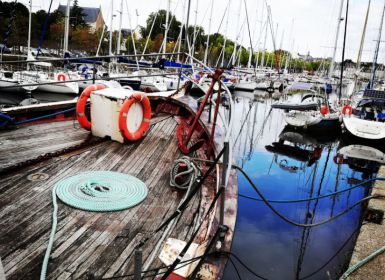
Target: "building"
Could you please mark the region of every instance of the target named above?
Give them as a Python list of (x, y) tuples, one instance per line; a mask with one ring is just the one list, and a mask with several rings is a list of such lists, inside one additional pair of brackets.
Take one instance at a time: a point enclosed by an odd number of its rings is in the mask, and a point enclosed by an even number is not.
[[(94, 32), (104, 27), (105, 22), (102, 13), (101, 8), (87, 7), (81, 7), (83, 10), (84, 15), (85, 13), (84, 20), (88, 25), (89, 25), (92, 32)], [(66, 5), (59, 5), (58, 10), (64, 14), (66, 13)], [(69, 8), (72, 9), (72, 6)]]

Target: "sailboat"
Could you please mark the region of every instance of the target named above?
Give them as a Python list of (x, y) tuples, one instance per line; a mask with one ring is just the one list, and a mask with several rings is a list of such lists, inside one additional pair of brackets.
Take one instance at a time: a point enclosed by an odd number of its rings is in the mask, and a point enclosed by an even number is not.
[(344, 130), (359, 138), (370, 140), (385, 140), (385, 91), (370, 90), (366, 89), (362, 98), (354, 108), (348, 104), (344, 106), (342, 110), (343, 116), (343, 126)]
[(365, 90), (362, 98), (358, 100), (357, 104), (351, 104), (347, 103), (342, 109), (343, 119), (343, 127), (346, 131), (355, 136), (363, 139), (372, 140), (385, 140), (385, 91), (377, 90), (374, 89), (375, 77), (378, 56), (381, 39), (385, 10), (385, 3), (384, 3), (376, 47), (375, 51), (369, 88)]

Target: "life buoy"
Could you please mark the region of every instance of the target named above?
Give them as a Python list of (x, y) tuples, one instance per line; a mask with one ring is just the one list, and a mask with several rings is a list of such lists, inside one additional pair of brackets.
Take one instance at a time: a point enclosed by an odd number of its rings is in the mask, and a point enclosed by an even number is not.
[(102, 84), (97, 84), (95, 85), (91, 85), (86, 88), (82, 93), (78, 100), (76, 107), (76, 116), (79, 123), (82, 127), (88, 130), (92, 129), (91, 128), (91, 121), (88, 120), (85, 114), (85, 109), (87, 101), (90, 96), (91, 92), (98, 90), (104, 89), (106, 86)]
[[(119, 116), (119, 128), (124, 138), (130, 141), (136, 141), (140, 139), (148, 132), (150, 119), (151, 119), (151, 107), (150, 102), (148, 98), (145, 94), (139, 92), (135, 92), (124, 102), (120, 111)], [(132, 132), (128, 130), (127, 123), (127, 115), (130, 108), (136, 102), (140, 103), (143, 109), (143, 118), (140, 127), (136, 131)]]
[(60, 74), (59, 73), (57, 77), (58, 81), (65, 81), (66, 79), (66, 78), (65, 74), (61, 73)]
[(352, 107), (349, 105), (345, 105), (342, 109), (342, 114), (345, 115), (347, 114), (350, 115), (352, 114)]
[(343, 164), (344, 160), (342, 155), (335, 155), (333, 158), (334, 163), (339, 165), (342, 164)]
[(321, 114), (324, 115), (328, 114), (329, 110), (330, 109), (326, 106), (321, 106), (320, 111)]

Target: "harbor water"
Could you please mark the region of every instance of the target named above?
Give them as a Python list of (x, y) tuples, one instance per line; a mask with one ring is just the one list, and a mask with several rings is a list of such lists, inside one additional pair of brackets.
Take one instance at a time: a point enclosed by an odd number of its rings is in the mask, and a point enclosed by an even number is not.
[[(352, 158), (344, 162), (337, 156), (337, 152), (349, 143), (349, 139), (343, 140), (339, 132), (304, 133), (287, 128), (281, 110), (271, 110), (272, 99), (256, 99), (252, 93), (235, 93), (236, 125), (238, 131), (234, 145), (235, 162), (244, 169), (267, 199), (287, 201), (312, 198), (326, 195), (349, 188), (374, 176), (379, 168), (379, 163)], [(343, 215), (325, 224), (314, 227), (300, 227), (288, 223), (276, 215), (259, 197), (242, 174), (238, 171), (239, 194), (237, 222), (232, 251), (244, 264), (234, 258), (228, 263), (224, 280), (239, 279), (237, 272), (244, 279), (338, 279), (347, 265), (361, 224), (363, 208), (359, 205)], [(271, 203), (275, 209), (294, 222), (304, 224), (314, 224), (334, 217), (368, 195), (370, 183), (336, 195), (310, 201), (287, 203)]]

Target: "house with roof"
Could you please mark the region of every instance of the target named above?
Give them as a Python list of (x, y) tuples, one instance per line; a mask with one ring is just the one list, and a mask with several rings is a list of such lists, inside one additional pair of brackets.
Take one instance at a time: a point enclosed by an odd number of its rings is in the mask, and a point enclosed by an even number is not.
[[(89, 7), (81, 7), (85, 16), (84, 15), (84, 20), (90, 27), (91, 32), (95, 32), (103, 27), (105, 23), (102, 13), (101, 8)], [(64, 15), (66, 12), (66, 5), (60, 5), (59, 3), (58, 11), (62, 12)], [(72, 6), (69, 8), (72, 9)]]

